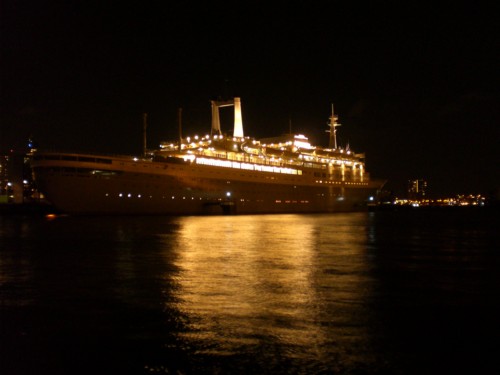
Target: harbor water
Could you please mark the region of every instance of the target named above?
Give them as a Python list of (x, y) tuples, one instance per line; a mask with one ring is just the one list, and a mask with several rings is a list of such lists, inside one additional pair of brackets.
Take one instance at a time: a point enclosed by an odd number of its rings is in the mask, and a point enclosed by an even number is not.
[(500, 240), (498, 210), (464, 208), (308, 215), (257, 215), (200, 217), (120, 217), (9, 215), (0, 216), (0, 374), (341, 374), (429, 374), (462, 373), (487, 374), (500, 372)]

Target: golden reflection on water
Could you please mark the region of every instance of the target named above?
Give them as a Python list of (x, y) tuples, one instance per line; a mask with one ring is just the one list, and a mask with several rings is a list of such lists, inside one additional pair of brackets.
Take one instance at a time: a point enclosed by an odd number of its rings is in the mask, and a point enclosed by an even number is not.
[[(364, 281), (364, 263), (360, 261), (366, 246), (366, 229), (363, 216), (340, 215), (296, 215), (193, 217), (181, 218), (175, 244), (176, 264), (180, 271), (177, 277), (176, 300), (180, 301), (177, 307), (188, 319), (189, 329), (184, 333), (183, 339), (200, 342), (206, 353), (230, 354), (240, 350), (242, 346), (256, 345), (262, 340), (271, 340), (300, 349), (314, 350), (330, 341), (338, 340), (326, 326), (336, 325), (340, 328), (347, 323), (338, 316), (344, 316), (346, 307), (355, 309), (356, 304), (367, 291)], [(342, 310), (341, 315), (335, 310)]]

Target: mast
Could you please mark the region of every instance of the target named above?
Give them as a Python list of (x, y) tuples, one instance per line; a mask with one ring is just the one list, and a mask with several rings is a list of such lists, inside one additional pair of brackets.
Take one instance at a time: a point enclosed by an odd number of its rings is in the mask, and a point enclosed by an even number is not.
[(143, 155), (146, 156), (147, 152), (147, 113), (143, 113)]
[(179, 140), (179, 151), (181, 151), (182, 147), (182, 107), (178, 108), (178, 122)]
[(342, 125), (337, 122), (338, 118), (338, 116), (336, 116), (334, 112), (334, 106), (332, 102), (331, 109), (331, 115), (328, 120), (330, 120), (328, 124), (330, 128), (331, 129), (326, 131), (330, 133), (329, 149), (330, 148), (332, 148), (337, 149), (336, 130), (337, 132), (336, 127), (337, 127)]

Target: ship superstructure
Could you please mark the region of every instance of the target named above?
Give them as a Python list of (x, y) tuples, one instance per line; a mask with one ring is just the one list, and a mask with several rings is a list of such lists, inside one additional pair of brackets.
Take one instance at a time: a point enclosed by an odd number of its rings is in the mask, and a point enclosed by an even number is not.
[[(171, 142), (163, 142), (157, 150), (148, 150), (140, 157), (91, 155), (60, 153), (38, 152), (33, 157), (33, 167), (34, 175), (40, 189), (53, 204), (62, 211), (72, 213), (127, 214), (231, 214), (304, 212), (328, 212), (362, 210), (375, 196), (384, 181), (372, 180), (365, 170), (364, 155), (337, 147), (335, 134), (338, 123), (333, 111), (329, 121), (330, 143), (328, 149), (312, 145), (306, 136), (301, 134), (288, 134), (277, 137), (258, 140), (244, 135), (240, 98), (229, 101), (212, 101), (212, 124), (210, 133), (203, 136), (183, 137)], [(234, 106), (234, 128), (232, 136), (224, 135), (220, 126), (219, 109), (228, 106)]]

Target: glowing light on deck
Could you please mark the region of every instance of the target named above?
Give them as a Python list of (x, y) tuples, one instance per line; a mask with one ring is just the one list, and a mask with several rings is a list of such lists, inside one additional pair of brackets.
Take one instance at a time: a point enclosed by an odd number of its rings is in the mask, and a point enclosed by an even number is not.
[(273, 166), (260, 165), (247, 163), (242, 163), (234, 161), (223, 160), (204, 158), (196, 158), (196, 163), (198, 164), (237, 169), (241, 169), (259, 171), (277, 173), (296, 175), (301, 175), (302, 171), (297, 169), (281, 167)]

